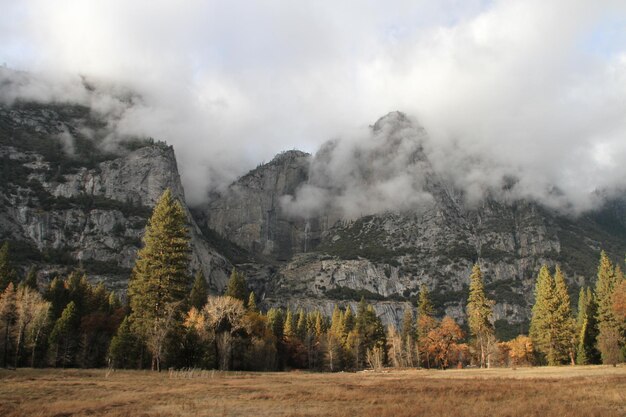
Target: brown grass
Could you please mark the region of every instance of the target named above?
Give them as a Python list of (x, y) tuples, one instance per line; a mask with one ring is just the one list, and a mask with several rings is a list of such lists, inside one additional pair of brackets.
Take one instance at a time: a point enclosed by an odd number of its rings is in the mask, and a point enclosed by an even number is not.
[(297, 372), (285, 373), (241, 373), (197, 372), (193, 375), (181, 373), (154, 373), (146, 371), (118, 371), (109, 375), (103, 370), (34, 370), (0, 371), (0, 416), (8, 417), (27, 416), (138, 416), (433, 416), (604, 416), (626, 416), (626, 367), (579, 367), (430, 371), (418, 370), (329, 374)]

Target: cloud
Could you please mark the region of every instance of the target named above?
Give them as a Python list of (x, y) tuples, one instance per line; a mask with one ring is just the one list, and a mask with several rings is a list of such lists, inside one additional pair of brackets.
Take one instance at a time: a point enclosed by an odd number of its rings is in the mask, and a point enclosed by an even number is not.
[[(49, 75), (60, 83), (22, 88), (19, 94), (26, 96), (86, 98), (72, 88), (79, 74), (103, 84), (131, 89), (142, 99), (132, 104), (102, 95), (94, 104), (115, 115), (115, 129), (122, 134), (143, 134), (167, 141), (175, 146), (188, 200), (195, 203), (205, 198), (207, 189), (221, 187), (281, 150), (297, 147), (313, 152), (330, 138), (342, 138), (332, 159), (321, 165), (334, 172), (342, 169), (340, 161), (351, 161), (346, 149), (354, 149), (356, 138), (369, 138), (368, 132), (354, 133), (396, 108), (419, 120), (430, 136), (422, 145), (435, 170), (465, 192), (471, 201), (511, 181), (515, 195), (539, 199), (550, 205), (579, 211), (594, 206), (593, 191), (623, 189), (626, 170), (626, 117), (626, 7), (622, 2), (513, 0), (509, 1), (364, 1), (297, 3), (285, 1), (158, 1), (0, 0), (0, 61), (11, 67)], [(410, 170), (395, 172), (367, 189), (378, 203), (404, 187), (419, 190)], [(347, 212), (361, 211), (363, 202), (351, 194), (350, 181), (339, 185), (347, 203), (336, 205)], [(318, 203), (328, 192), (328, 183), (319, 178), (315, 184)], [(380, 163), (397, 163), (402, 161), (382, 158)], [(346, 178), (357, 178), (348, 170)]]

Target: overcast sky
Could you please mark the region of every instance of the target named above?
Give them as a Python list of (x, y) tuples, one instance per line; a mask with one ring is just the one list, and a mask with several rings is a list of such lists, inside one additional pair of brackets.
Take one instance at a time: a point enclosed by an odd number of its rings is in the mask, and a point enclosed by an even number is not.
[(188, 199), (198, 201), (209, 187), (223, 184), (282, 150), (297, 148), (313, 152), (327, 139), (351, 136), (393, 109), (404, 111), (424, 126), (430, 137), (427, 150), (435, 165), (459, 186), (478, 193), (507, 174), (519, 176), (521, 193), (543, 199), (551, 186), (557, 186), (576, 207), (589, 207), (592, 190), (620, 188), (626, 179), (626, 1), (529, 0), (495, 1), (462, 0), (332, 1), (278, 1), (0, 0), (0, 64), (57, 78), (76, 74), (133, 88), (145, 98), (142, 107), (126, 115), (125, 128), (166, 140), (175, 146)]

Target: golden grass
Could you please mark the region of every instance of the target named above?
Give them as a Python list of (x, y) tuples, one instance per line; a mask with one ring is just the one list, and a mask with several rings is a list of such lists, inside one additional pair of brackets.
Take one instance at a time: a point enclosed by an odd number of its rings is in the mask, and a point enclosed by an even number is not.
[(421, 370), (327, 374), (299, 372), (283, 373), (244, 373), (196, 372), (193, 376), (182, 373), (156, 373), (145, 371), (117, 371), (107, 376), (106, 370), (36, 370), (0, 371), (0, 416), (8, 417), (29, 416), (130, 416), (384, 416), (586, 416), (626, 416), (626, 367), (577, 367), (431, 371)]

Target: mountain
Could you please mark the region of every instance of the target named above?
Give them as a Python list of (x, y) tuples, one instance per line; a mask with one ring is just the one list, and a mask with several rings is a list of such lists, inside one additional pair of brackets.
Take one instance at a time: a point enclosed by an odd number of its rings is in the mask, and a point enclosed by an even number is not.
[[(438, 311), (462, 319), (472, 263), (481, 263), (488, 293), (497, 302), (495, 311), (500, 334), (517, 331), (529, 317), (535, 276), (541, 264), (561, 264), (570, 279), (570, 290), (575, 298), (578, 286), (592, 284), (600, 248), (604, 248), (617, 260), (626, 252), (626, 204), (623, 199), (609, 200), (601, 210), (573, 218), (534, 202), (494, 195), (471, 205), (443, 172), (437, 172), (424, 149), (427, 133), (403, 114), (394, 111), (370, 126), (370, 142), (350, 145), (336, 141), (328, 142), (314, 155), (294, 150), (284, 152), (239, 178), (222, 192), (211, 194), (206, 204), (187, 209), (192, 239), (193, 270), (203, 269), (213, 293), (222, 291), (233, 264), (244, 271), (265, 308), (274, 305), (320, 308), (330, 315), (336, 301), (356, 303), (362, 296), (370, 300), (386, 321), (398, 323), (423, 284), (429, 287)], [(184, 202), (184, 194), (172, 146), (146, 138), (122, 138), (112, 142), (106, 121), (98, 113), (83, 105), (20, 102), (0, 105), (0, 240), (10, 242), (14, 259), (22, 268), (34, 263), (41, 267), (40, 280), (81, 265), (93, 280), (103, 280), (111, 288), (124, 290), (151, 207), (166, 187)]]
[[(362, 296), (376, 301), (376, 308), (391, 321), (399, 321), (407, 301), (414, 301), (421, 285), (429, 287), (439, 311), (462, 319), (472, 264), (479, 261), (485, 275), (487, 292), (496, 302), (495, 314), (502, 331), (506, 330), (505, 320), (517, 329), (529, 318), (535, 277), (542, 263), (561, 264), (570, 279), (570, 289), (575, 299), (579, 286), (593, 283), (600, 248), (605, 248), (618, 260), (626, 253), (626, 206), (623, 200), (608, 201), (602, 210), (576, 217), (570, 217), (531, 201), (492, 197), (475, 204), (467, 204), (462, 190), (457, 189), (433, 168), (422, 146), (426, 133), (401, 113), (395, 112), (382, 118), (370, 128), (375, 144), (350, 150), (359, 156), (348, 176), (350, 180), (342, 190), (342, 179), (329, 173), (331, 155), (337, 144), (330, 141), (314, 156), (297, 151), (284, 152), (268, 163), (258, 167), (235, 182), (223, 193), (212, 196), (199, 218), (202, 227), (213, 230), (272, 266), (271, 272), (248, 263), (248, 274), (254, 278), (270, 303), (318, 306), (330, 313), (336, 299), (357, 301)], [(354, 189), (369, 184), (361, 190), (367, 194), (380, 188), (376, 182), (387, 175), (392, 183), (398, 175), (384, 170), (402, 152), (419, 187), (405, 191), (422, 194), (413, 207), (402, 207), (404, 199), (398, 199), (398, 210), (391, 207), (376, 213), (346, 218), (332, 198), (313, 214), (296, 204), (301, 214), (294, 213), (288, 204), (313, 185), (316, 190), (328, 191), (340, 202)], [(365, 203), (363, 211), (371, 210)]]
[[(106, 134), (102, 131), (107, 123), (84, 105), (19, 103), (0, 107), (0, 156), (2, 163), (0, 174), (0, 239), (9, 242), (17, 262), (25, 265), (33, 262), (43, 267), (42, 278), (73, 267), (82, 266), (93, 279), (105, 281), (109, 287), (124, 290), (139, 247), (142, 233), (155, 202), (166, 188), (170, 188), (175, 196), (184, 201), (184, 192), (179, 176), (173, 147), (150, 140), (134, 138), (115, 147), (105, 146)], [(189, 214), (194, 269), (201, 268), (216, 289), (224, 286), (231, 265), (217, 251), (208, 245), (193, 218)]]

